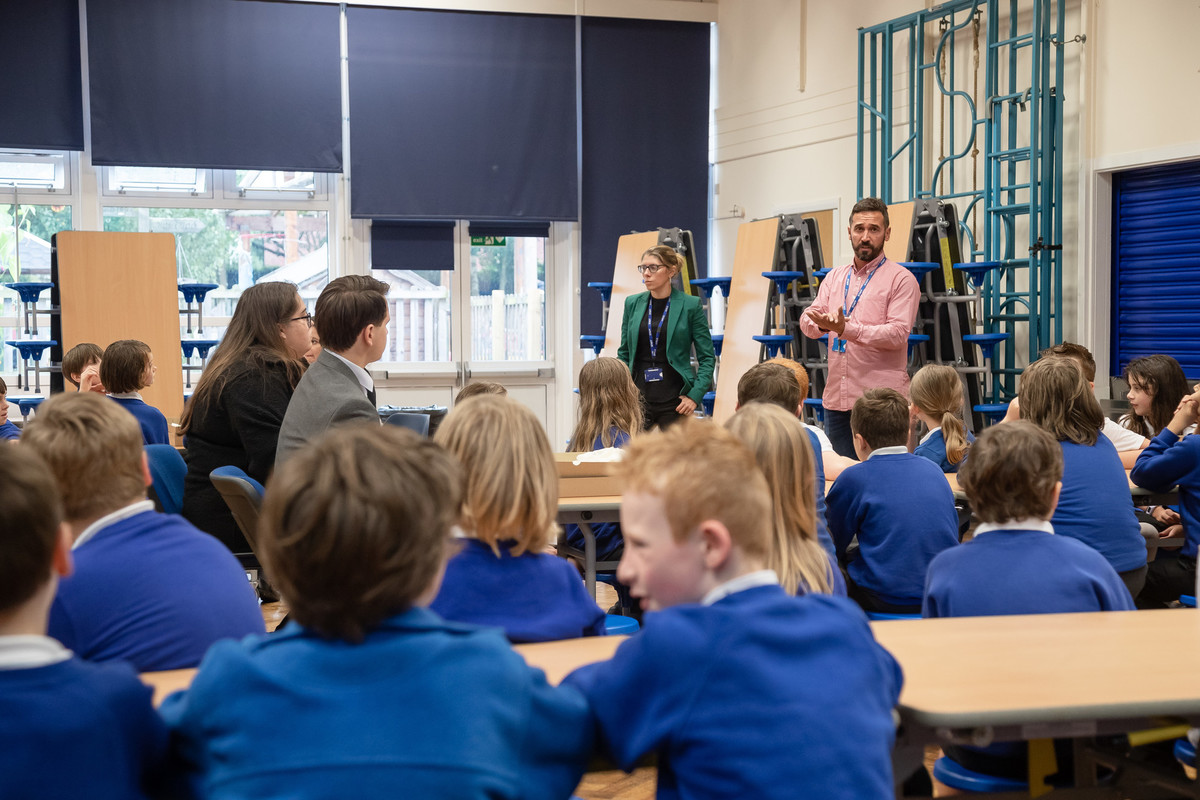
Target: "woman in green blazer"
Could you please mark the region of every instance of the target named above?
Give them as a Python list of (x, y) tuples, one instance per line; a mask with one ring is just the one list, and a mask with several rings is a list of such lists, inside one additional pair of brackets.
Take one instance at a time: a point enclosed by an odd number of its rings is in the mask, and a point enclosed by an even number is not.
[[(664, 428), (695, 410), (711, 384), (715, 363), (713, 344), (707, 320), (699, 299), (673, 289), (671, 281), (684, 265), (682, 259), (671, 247), (659, 245), (644, 252), (638, 268), (647, 291), (626, 298), (618, 358), (627, 364), (643, 399), (645, 428), (657, 427)], [(694, 345), (698, 367), (694, 370), (690, 360)]]

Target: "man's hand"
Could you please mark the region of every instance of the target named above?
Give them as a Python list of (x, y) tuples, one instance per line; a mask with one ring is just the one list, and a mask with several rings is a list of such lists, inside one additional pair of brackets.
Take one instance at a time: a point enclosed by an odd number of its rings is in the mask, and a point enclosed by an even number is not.
[(811, 308), (805, 312), (813, 322), (823, 331), (830, 331), (841, 337), (844, 332), (846, 320), (843, 307), (839, 307), (836, 314), (823, 314)]

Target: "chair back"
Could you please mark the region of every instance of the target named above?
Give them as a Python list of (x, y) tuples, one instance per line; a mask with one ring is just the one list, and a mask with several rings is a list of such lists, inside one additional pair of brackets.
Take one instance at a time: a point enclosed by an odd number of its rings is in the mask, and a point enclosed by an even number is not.
[(170, 514), (177, 514), (181, 512), (187, 466), (182, 456), (173, 446), (166, 444), (150, 444), (144, 446), (149, 466), (152, 482), (153, 497), (157, 510)]
[(258, 519), (265, 490), (260, 483), (247, 475), (242, 469), (232, 466), (218, 467), (210, 473), (210, 479), (228, 506), (239, 528), (253, 551), (258, 549), (256, 541)]
[(426, 414), (407, 412), (395, 412), (386, 419), (386, 424), (399, 426), (412, 430), (421, 436), (428, 436), (430, 427), (430, 416)]

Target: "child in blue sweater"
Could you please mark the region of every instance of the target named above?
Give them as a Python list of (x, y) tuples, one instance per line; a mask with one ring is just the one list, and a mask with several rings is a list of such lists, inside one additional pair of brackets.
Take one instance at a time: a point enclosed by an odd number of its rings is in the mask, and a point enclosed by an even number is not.
[(635, 439), (616, 471), (623, 487), (621, 517), (627, 545), (618, 574), (647, 610), (644, 629), (619, 646), (612, 660), (579, 668), (563, 682), (587, 695), (602, 751), (623, 769), (632, 769), (644, 755), (657, 754), (658, 798), (879, 798), (893, 796), (891, 753), (895, 730), (891, 714), (902, 683), (899, 664), (875, 642), (864, 616), (848, 599), (817, 594), (789, 597), (765, 563), (769, 548), (771, 505), (766, 483), (750, 452), (727, 431), (710, 423), (684, 421), (663, 432)]
[(1200, 411), (1200, 385), (1195, 392), (1184, 397), (1167, 426), (1154, 438), (1138, 459), (1131, 473), (1131, 479), (1139, 486), (1162, 491), (1178, 484), (1181, 518), (1185, 536), (1185, 544), (1177, 558), (1159, 557), (1149, 564), (1144, 588), (1137, 599), (1139, 606), (1150, 608), (1161, 607), (1197, 590), (1196, 563), (1200, 534), (1200, 435), (1194, 434), (1181, 437), (1185, 429), (1196, 424)]
[[(1126, 587), (1102, 555), (1075, 539), (1055, 535), (1050, 520), (1058, 498), (1063, 468), (1061, 450), (1051, 435), (1029, 422), (1017, 421), (989, 428), (981, 434), (958, 478), (979, 523), (972, 541), (939, 554), (930, 564), (926, 584), (923, 614), (927, 617), (975, 616), (1132, 610), (1134, 605)], [(1028, 777), (1027, 746), (1023, 743), (998, 743), (985, 748), (946, 745), (946, 755), (971, 770), (1023, 781)], [(1067, 760), (1069, 741), (1059, 748), (1059, 774), (1070, 776)]]
[(140, 426), (145, 444), (170, 444), (168, 424), (161, 411), (145, 403), (139, 391), (153, 384), (157, 370), (149, 346), (139, 340), (117, 340), (107, 347), (101, 360), (99, 376), (109, 396), (134, 416)]
[[(856, 452), (862, 462), (845, 470), (834, 483), (827, 497), (829, 529), (840, 557), (846, 562), (849, 595), (867, 610), (889, 613), (920, 613), (927, 566), (937, 554), (958, 544), (958, 520), (952, 491), (941, 469), (934, 462), (908, 452), (909, 404), (899, 392), (891, 389), (867, 390), (852, 408), (851, 422)], [(859, 545), (856, 555), (847, 549), (856, 536)]]
[(549, 687), (542, 672), (525, 665), (500, 632), (446, 621), (425, 607), (437, 591), (461, 505), (463, 481), (459, 465), (440, 447), (408, 430), (371, 425), (334, 428), (281, 466), (268, 486), (259, 533), (263, 557), (291, 612), (289, 625), (272, 635), (216, 644), (207, 655), (188, 691), (168, 697), (160, 710), (173, 730), (172, 741), (200, 796), (211, 798), (287, 797), (296, 800), (337, 797), (426, 797), (553, 800), (570, 796), (583, 771), (592, 741), (585, 702), (576, 691)]
[(0, 461), (0, 622), (0, 796), (9, 800), (80, 797), (127, 800), (151, 795), (167, 748), (167, 729), (152, 707), (151, 693), (128, 664), (94, 664), (83, 661), (46, 634), (47, 617), (59, 577), (71, 572), (70, 532), (62, 522), (62, 507), (52, 473), (25, 445), (8, 447)]
[(955, 473), (960, 469), (975, 438), (965, 427), (962, 417), (964, 390), (961, 379), (954, 367), (932, 364), (923, 367), (913, 377), (910, 385), (911, 413), (925, 424), (928, 431), (913, 450), (914, 454), (928, 459), (939, 465), (944, 473)]
[(454, 408), (436, 432), (435, 440), (457, 458), (464, 468), (465, 489), (460, 548), (447, 565), (441, 589), (430, 607), (448, 620), (501, 627), (513, 642), (534, 642), (603, 634), (605, 614), (587, 592), (577, 569), (568, 561), (544, 552), (549, 543), (557, 514), (557, 473), (548, 439), (538, 419), (526, 406), (506, 396), (482, 395), (470, 398)]
[(1105, 418), (1090, 386), (1076, 360), (1065, 356), (1046, 356), (1031, 364), (1022, 375), (1019, 390), (1020, 415), (1046, 430), (1060, 443), (1063, 459), (1063, 484), (1052, 521), (1056, 534), (1077, 539), (1099, 552), (1121, 576), (1135, 600), (1145, 583), (1147, 550), (1130, 498), (1128, 481), (1115, 447), (1101, 432)]
[(8, 419), (10, 406), (6, 399), (7, 391), (7, 386), (4, 380), (0, 377), (0, 441), (7, 440), (15, 440), (19, 438), (21, 433), (20, 429)]

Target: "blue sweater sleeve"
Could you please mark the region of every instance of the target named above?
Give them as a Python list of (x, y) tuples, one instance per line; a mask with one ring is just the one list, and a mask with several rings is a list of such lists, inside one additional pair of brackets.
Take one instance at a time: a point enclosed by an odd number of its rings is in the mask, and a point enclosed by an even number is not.
[(570, 796), (583, 774), (594, 745), (594, 729), (587, 724), (589, 713), (587, 701), (577, 690), (567, 686), (553, 687), (548, 684), (541, 670), (529, 668), (522, 662), (520, 668), (530, 670), (532, 686), (529, 697), (529, 723), (525, 728), (525, 738), (520, 748), (519, 780), (521, 798), (553, 800)]
[(855, 474), (856, 466), (850, 466), (838, 476), (826, 497), (826, 520), (829, 534), (839, 557), (844, 556), (846, 549), (857, 532), (856, 503), (859, 493)]
[(1158, 435), (1153, 438), (1138, 458), (1131, 472), (1131, 479), (1136, 485), (1153, 490), (1164, 491), (1183, 481), (1193, 472), (1200, 468), (1200, 462), (1193, 447), (1181, 446), (1181, 439), (1166, 427)]

